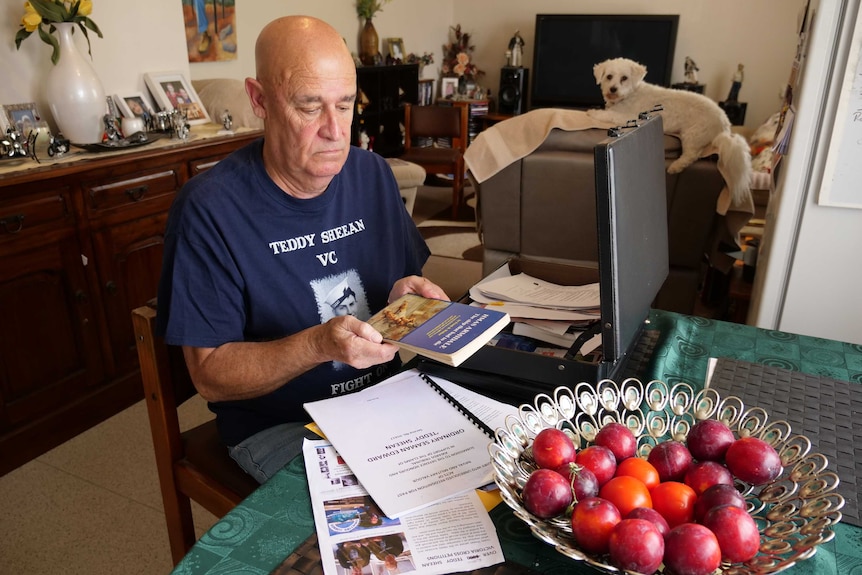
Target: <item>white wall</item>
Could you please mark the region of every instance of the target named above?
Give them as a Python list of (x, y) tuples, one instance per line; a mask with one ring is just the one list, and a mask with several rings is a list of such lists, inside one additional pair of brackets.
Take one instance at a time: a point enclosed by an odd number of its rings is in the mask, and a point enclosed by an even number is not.
[[(674, 81), (683, 79), (683, 59), (690, 55), (700, 66), (699, 80), (707, 85), (707, 95), (718, 101), (726, 98), (737, 63), (745, 63), (746, 76), (740, 98), (748, 103), (746, 126), (756, 127), (778, 108), (780, 89), (786, 83), (794, 50), (797, 12), (805, 0), (727, 0), (723, 2), (688, 2), (684, 0), (591, 0), (574, 3), (569, 0), (535, 0), (528, 2), (492, 0), (391, 0), (373, 21), (382, 41), (387, 37), (403, 37), (407, 52), (434, 54), (435, 64), (426, 68), (423, 76), (436, 78), (449, 26), (459, 22), (464, 30), (472, 33), (476, 46), (475, 60), (486, 73), (481, 84), (496, 94), (509, 40), (517, 28), (526, 41), (524, 63), (531, 66), (533, 32), (536, 13), (670, 13), (681, 14), (674, 70)], [(93, 38), (93, 63), (108, 93), (145, 91), (141, 73), (178, 70), (195, 79), (218, 77), (243, 78), (254, 74), (253, 47), (258, 32), (268, 20), (290, 13), (305, 13), (325, 19), (339, 30), (353, 50), (357, 49), (360, 26), (352, 0), (294, 0), (290, 2), (272, 2), (268, 0), (237, 0), (238, 61), (188, 64), (186, 56), (180, 0), (151, 0), (143, 4), (134, 0), (96, 0), (92, 17), (106, 34), (104, 39)], [(0, 82), (0, 104), (35, 101), (44, 114), (48, 107), (40, 98), (41, 81), (50, 65), (50, 48), (33, 35), (16, 52), (13, 40), (23, 9), (21, 0), (0, 0), (0, 78), (16, 80)]]
[(862, 279), (862, 210), (822, 206), (817, 203), (818, 194), (824, 179), (824, 165), (836, 118), (836, 107), (846, 69), (855, 70), (855, 59), (850, 57), (849, 42), (854, 25), (860, 28), (859, 0), (822, 0), (817, 8), (800, 90), (796, 98), (799, 109), (783, 171), (764, 240), (765, 250), (761, 253), (749, 322), (786, 331), (862, 344), (862, 300), (859, 296)]
[[(352, 51), (358, 51), (358, 36), (361, 26), (352, 0), (294, 0), (290, 2), (273, 2), (269, 0), (238, 0), (236, 8), (238, 56), (236, 61), (189, 63), (187, 59), (181, 0), (153, 0), (143, 3), (137, 0), (95, 0), (92, 17), (103, 32), (104, 39), (90, 33), (94, 66), (108, 94), (147, 91), (141, 74), (146, 72), (179, 71), (191, 79), (222, 77), (243, 78), (254, 75), (254, 43), (261, 28), (272, 19), (289, 14), (308, 14), (328, 21), (342, 34)], [(0, 0), (0, 83), (0, 104), (35, 102), (43, 115), (49, 116), (47, 103), (41, 98), (41, 83), (51, 65), (51, 48), (34, 33), (15, 51), (14, 39), (23, 13), (23, 0)], [(374, 20), (384, 54), (386, 37), (402, 37), (407, 52), (432, 52), (439, 63), (442, 45), (452, 18), (452, 0), (395, 0), (386, 5)], [(424, 70), (425, 77), (437, 77), (436, 63)], [(80, 47), (86, 51), (86, 42), (81, 34), (75, 34)]]
[(745, 64), (745, 78), (739, 100), (748, 102), (745, 125), (754, 129), (780, 108), (782, 90), (787, 82), (794, 53), (798, 14), (806, 0), (733, 0), (698, 2), (679, 0), (613, 0), (573, 2), (569, 0), (533, 0), (529, 2), (501, 2), (497, 0), (470, 0), (454, 3), (454, 22), (460, 23), (464, 30), (473, 32), (476, 45), (476, 60), (487, 73), (485, 83), (496, 93), (499, 82), (499, 70), (506, 64), (505, 51), (515, 30), (519, 29), (525, 41), (524, 63), (526, 67), (532, 66), (535, 14), (572, 13), (632, 14), (679, 14), (680, 18), (673, 70), (673, 82), (682, 82), (684, 78), (684, 60), (686, 56), (692, 57), (699, 67), (698, 80), (706, 85), (706, 95), (717, 101), (726, 100), (738, 62)]

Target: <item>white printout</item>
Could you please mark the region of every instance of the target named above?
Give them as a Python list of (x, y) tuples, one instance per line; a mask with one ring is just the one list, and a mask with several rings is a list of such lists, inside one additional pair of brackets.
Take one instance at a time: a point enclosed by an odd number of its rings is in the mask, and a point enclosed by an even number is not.
[(499, 563), (504, 559), (494, 525), (474, 490), (454, 496), (396, 520), (385, 516), (328, 440), (305, 440), (303, 452), (324, 575), (340, 575), (355, 567), (373, 575), (387, 575), (393, 572), (407, 572), (428, 575), (471, 571)]
[[(456, 494), (484, 486), (491, 481), (492, 471), (488, 446), (492, 440), (422, 379), (417, 370), (409, 370), (371, 387), (355, 393), (305, 404), (305, 408), (387, 516), (396, 518)], [(516, 413), (516, 408), (477, 394), (468, 395), (468, 391), (453, 383), (435, 378), (438, 383), (473, 413), (484, 407), (480, 419), (491, 426), (500, 425), (507, 413)]]
[(598, 283), (589, 284), (578, 286), (564, 286), (548, 282), (522, 273), (513, 276), (500, 278), (487, 282), (481, 283), (478, 287), (484, 295), (507, 301), (539, 306), (564, 309), (581, 309), (598, 307), (600, 303), (600, 289)]

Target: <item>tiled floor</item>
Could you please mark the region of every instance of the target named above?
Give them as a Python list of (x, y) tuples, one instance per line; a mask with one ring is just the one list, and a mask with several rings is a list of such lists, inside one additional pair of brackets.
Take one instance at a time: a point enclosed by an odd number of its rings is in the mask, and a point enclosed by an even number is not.
[[(145, 404), (140, 402), (101, 424), (25, 465), (0, 478), (0, 575), (62, 574), (66, 575), (137, 574), (147, 575), (168, 573), (172, 567)], [(453, 297), (462, 294), (481, 277), (481, 263), (432, 256), (425, 269), (425, 275), (440, 285)], [(414, 212), (418, 218), (439, 212), (451, 196), (447, 188), (422, 191)], [(203, 402), (199, 397), (183, 405), (180, 422), (185, 426), (195, 425), (211, 415)], [(195, 504), (194, 515), (199, 536), (216, 521), (212, 515)]]

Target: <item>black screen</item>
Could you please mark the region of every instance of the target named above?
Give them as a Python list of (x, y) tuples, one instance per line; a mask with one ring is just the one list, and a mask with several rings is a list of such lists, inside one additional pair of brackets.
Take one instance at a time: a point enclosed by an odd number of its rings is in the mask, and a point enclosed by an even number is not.
[(593, 73), (593, 66), (607, 59), (621, 57), (632, 59), (648, 67), (646, 81), (663, 86), (670, 86), (679, 15), (543, 15), (539, 14), (536, 18), (531, 107), (599, 108), (605, 106)]

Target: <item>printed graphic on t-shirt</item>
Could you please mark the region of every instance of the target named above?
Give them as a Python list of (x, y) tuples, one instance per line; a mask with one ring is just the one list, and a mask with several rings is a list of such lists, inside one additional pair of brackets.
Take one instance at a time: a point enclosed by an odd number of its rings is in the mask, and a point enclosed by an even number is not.
[(359, 275), (354, 269), (341, 274), (326, 277), (310, 282), (317, 301), (321, 324), (334, 317), (352, 315), (364, 321), (370, 317), (370, 312), (366, 294)]
[[(341, 274), (329, 276), (310, 282), (318, 307), (318, 311), (323, 324), (334, 317), (352, 315), (363, 321), (369, 320), (371, 314), (366, 294), (359, 275), (356, 270), (350, 270)], [(344, 368), (345, 364), (333, 361), (333, 368), (337, 370)]]

